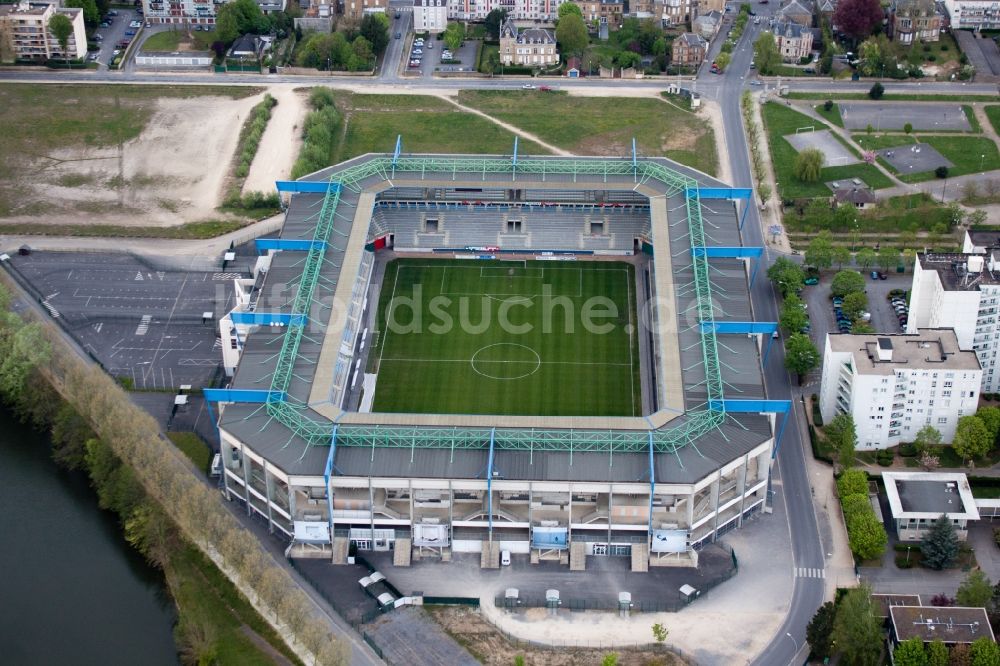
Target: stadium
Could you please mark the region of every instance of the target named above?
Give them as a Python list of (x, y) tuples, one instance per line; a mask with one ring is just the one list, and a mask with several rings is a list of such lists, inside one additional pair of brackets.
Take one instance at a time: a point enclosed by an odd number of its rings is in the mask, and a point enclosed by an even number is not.
[(502, 550), (585, 570), (588, 555), (630, 557), (633, 572), (656, 566), (697, 566), (697, 550), (765, 508), (778, 407), (765, 396), (761, 370), (776, 324), (754, 321), (749, 295), (761, 249), (741, 246), (740, 225), (751, 195), (666, 159), (523, 157), (481, 156), (402, 154), (398, 145), (394, 154), (370, 154), (277, 186), (290, 198), (279, 236), (259, 240), (255, 279), (236, 281), (237, 307), (219, 322), (229, 387), (205, 391), (208, 401), (218, 405), (224, 493), (289, 541), (290, 552), (345, 562), (350, 549), (392, 551), (394, 564), (405, 567), (415, 558), (450, 560), (454, 553), (479, 553), (482, 567), (497, 568)]

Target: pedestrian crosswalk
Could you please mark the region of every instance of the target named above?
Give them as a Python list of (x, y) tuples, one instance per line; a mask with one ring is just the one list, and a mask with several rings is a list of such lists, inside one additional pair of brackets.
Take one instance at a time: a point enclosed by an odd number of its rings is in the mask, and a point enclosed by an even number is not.
[(242, 273), (234, 272), (222, 272), (218, 273), (213, 273), (212, 280), (226, 280), (239, 279), (243, 277)]
[(144, 336), (148, 331), (151, 322), (152, 316), (150, 315), (143, 315), (138, 326), (135, 331), (135, 336)]
[(801, 578), (825, 578), (825, 569), (820, 568), (796, 567), (795, 570), (795, 576)]

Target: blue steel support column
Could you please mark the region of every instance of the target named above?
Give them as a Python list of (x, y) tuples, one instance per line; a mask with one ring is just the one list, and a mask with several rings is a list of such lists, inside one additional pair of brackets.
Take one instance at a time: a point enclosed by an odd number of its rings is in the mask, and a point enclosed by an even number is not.
[(397, 137), (392, 163), (393, 168), (395, 168), (398, 162), (398, 159), (402, 148), (402, 144), (401, 133)]
[(207, 400), (206, 399), (205, 403), (212, 423), (216, 431), (217, 436), (219, 440), (219, 450), (221, 453), (221, 434), (219, 425), (218, 421), (215, 416), (214, 411), (211, 406), (211, 401)]
[(334, 463), (336, 447), (337, 431), (339, 424), (334, 424), (331, 436), (330, 453), (329, 451), (324, 473), (324, 480), (326, 488), (328, 509), (328, 521), (330, 532), (330, 539), (331, 547), (333, 542), (335, 529), (333, 514), (333, 507), (332, 494), (330, 484)]
[(746, 199), (743, 206), (743, 210), (741, 214), (739, 225), (739, 230), (742, 231), (748, 210), (751, 203), (751, 199)]
[(772, 459), (776, 459), (780, 446), (782, 435), (790, 417), (791, 411), (789, 411), (784, 413), (781, 426), (778, 432), (775, 440), (775, 444), (772, 455)]
[(518, 155), (518, 136), (515, 135), (514, 140), (513, 154), (512, 167), (512, 171), (514, 175), (516, 175)]
[(762, 366), (766, 364), (767, 360), (773, 341), (773, 337), (769, 336), (766, 348), (763, 357), (762, 362)]
[(649, 537), (652, 538), (653, 528), (653, 500), (655, 488), (654, 450), (654, 445), (653, 430), (648, 432), (649, 446), (648, 450), (649, 462), (650, 495), (649, 506), (649, 512), (648, 529)]
[(760, 265), (760, 257), (756, 257), (751, 260), (753, 263), (753, 267), (750, 278), (749, 286), (752, 288)]
[(490, 444), (488, 457), (487, 474), (488, 508), (489, 541), (492, 545), (493, 529), (493, 516), (492, 507), (493, 503), (492, 492), (492, 482), (494, 455), (495, 431), (495, 427), (491, 429), (490, 438)]

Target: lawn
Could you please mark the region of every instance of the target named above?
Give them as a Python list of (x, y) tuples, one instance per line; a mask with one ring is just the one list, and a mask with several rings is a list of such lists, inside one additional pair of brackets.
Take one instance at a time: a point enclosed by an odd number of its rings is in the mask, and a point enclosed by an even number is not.
[[(187, 623), (200, 629), (199, 647), (205, 654), (198, 654), (199, 659), (185, 660), (195, 663), (254, 665), (269, 666), (275, 663), (274, 655), (264, 652), (250, 637), (255, 634), (265, 640), (273, 651), (279, 652), (294, 664), (300, 663), (291, 651), (216, 566), (192, 546), (187, 545), (171, 552), (165, 571), (171, 582), (171, 589), (181, 617)], [(185, 633), (183, 624), (176, 629), (181, 644), (188, 643), (183, 638)]]
[[(397, 136), (402, 134), (404, 152), (412, 153), (512, 154), (515, 135), (487, 120), (463, 111), (438, 98), (426, 96), (406, 96), (345, 94), (338, 97), (337, 104), (346, 121), (339, 147), (333, 151), (336, 163), (370, 152), (392, 152)], [(548, 151), (533, 142), (521, 139), (519, 143), (519, 151), (524, 154), (546, 155)]]
[[(995, 95), (978, 94), (936, 94), (932, 92), (923, 94), (885, 93), (880, 99), (884, 101), (902, 101), (935, 102), (951, 101), (964, 102), (993, 102), (997, 99)], [(791, 92), (786, 96), (790, 99), (809, 100), (869, 100), (870, 98), (866, 92), (853, 93), (841, 92)]]
[(193, 432), (168, 432), (167, 436), (191, 461), (197, 468), (207, 474), (209, 469), (212, 453), (209, 447), (199, 435)]
[(182, 49), (189, 51), (209, 51), (215, 39), (215, 32), (193, 31), (189, 34), (179, 30), (160, 32), (150, 35), (142, 44), (142, 51), (157, 51), (174, 52)]
[[(558, 265), (529, 261), (480, 262), (416, 260), (397, 260), (387, 267), (380, 298), (374, 371), (378, 374), (374, 398), (374, 411), (431, 413), (545, 415), (630, 416), (642, 414), (636, 339), (632, 265), (621, 263), (586, 263)], [(587, 314), (597, 296), (605, 301), (592, 318)]]
[(912, 136), (908, 136), (904, 134), (854, 134), (851, 138), (865, 150), (877, 150), (916, 143), (917, 139)]
[(795, 133), (796, 129), (809, 125), (815, 125), (817, 130), (829, 129), (829, 125), (817, 124), (815, 120), (782, 104), (768, 103), (761, 108), (768, 138), (768, 142), (781, 196), (788, 199), (830, 196), (830, 189), (824, 184), (829, 181), (859, 178), (872, 188), (879, 189), (893, 186), (892, 182), (875, 167), (865, 163), (823, 168), (818, 182), (803, 182), (795, 177), (793, 167), (797, 152), (784, 137)]
[(987, 116), (995, 132), (1000, 134), (1000, 105), (990, 105), (984, 107)]
[(816, 105), (815, 110), (816, 112), (829, 122), (839, 127), (843, 127), (843, 122), (839, 107), (835, 102), (829, 111), (825, 109), (824, 104)]
[(642, 98), (584, 97), (571, 96), (564, 92), (519, 91), (462, 91), (458, 99), (463, 103), (534, 134), (549, 143), (579, 155), (631, 156), (633, 137), (641, 154), (647, 156), (664, 156), (712, 175), (717, 173), (718, 161), (713, 130), (708, 121), (696, 114), (655, 99)]
[[(1000, 154), (994, 141), (986, 137), (970, 136), (921, 136), (919, 140), (930, 145), (955, 165), (949, 168), (949, 176), (956, 176), (1000, 169)], [(903, 175), (899, 178), (906, 182), (918, 182), (934, 179), (936, 174), (932, 171), (920, 173)]]

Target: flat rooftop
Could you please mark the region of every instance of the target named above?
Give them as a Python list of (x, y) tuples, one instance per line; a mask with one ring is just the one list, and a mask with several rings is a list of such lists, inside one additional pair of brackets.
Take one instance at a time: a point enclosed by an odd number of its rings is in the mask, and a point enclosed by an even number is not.
[[(954, 329), (919, 329), (916, 334), (886, 335), (829, 334), (830, 349), (835, 352), (847, 352), (853, 354), (854, 366), (858, 374), (893, 375), (899, 369), (925, 369), (980, 370), (981, 365), (975, 352), (960, 350)], [(889, 360), (879, 360), (884, 356)]]
[(979, 520), (979, 516), (966, 474), (958, 473), (884, 472), (883, 479), (893, 518), (921, 518), (933, 520), (943, 514), (953, 519)]
[(971, 643), (982, 637), (995, 640), (986, 610), (981, 608), (908, 606), (892, 606), (889, 611), (897, 641), (904, 641), (915, 637), (925, 641), (940, 640), (946, 644)]
[(897, 594), (872, 594), (871, 596), (878, 617), (889, 618), (889, 608), (897, 606), (921, 606), (921, 600), (919, 595)]
[[(917, 258), (922, 269), (936, 271), (945, 290), (952, 291), (977, 291), (981, 285), (995, 285), (1000, 284), (1000, 273), (991, 272), (988, 268), (990, 261), (990, 256), (985, 254), (971, 253), (926, 253), (918, 253)], [(970, 257), (979, 257), (983, 259), (983, 269), (970, 274), (968, 264)]]

